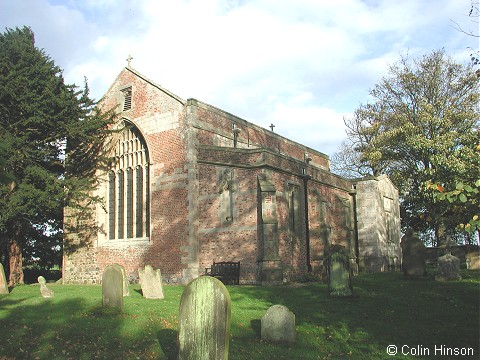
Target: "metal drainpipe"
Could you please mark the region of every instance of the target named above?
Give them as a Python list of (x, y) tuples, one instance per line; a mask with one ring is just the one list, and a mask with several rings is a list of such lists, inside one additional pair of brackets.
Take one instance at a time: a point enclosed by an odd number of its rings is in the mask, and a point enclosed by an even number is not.
[(352, 198), (353, 196), (353, 205), (354, 225), (354, 240), (355, 252), (357, 267), (359, 266), (359, 254), (360, 256), (359, 247), (358, 227), (357, 206), (357, 200), (356, 185), (353, 185)]
[(303, 178), (304, 182), (304, 196), (305, 202), (304, 200), (305, 210), (305, 227), (306, 247), (306, 251), (307, 269), (308, 273), (312, 273), (312, 267), (310, 259), (310, 248), (309, 227), (308, 206), (308, 191), (307, 184), (311, 177), (310, 175), (305, 174)]

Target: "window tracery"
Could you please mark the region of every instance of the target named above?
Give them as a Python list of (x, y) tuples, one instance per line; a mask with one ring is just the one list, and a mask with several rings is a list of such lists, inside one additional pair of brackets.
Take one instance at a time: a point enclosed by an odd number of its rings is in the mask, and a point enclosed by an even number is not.
[(107, 204), (108, 216), (108, 236), (109, 240), (120, 239), (143, 238), (149, 237), (149, 168), (148, 164), (149, 158), (146, 143), (138, 129), (126, 121), (124, 130), (119, 135), (114, 151), (112, 166), (108, 174)]

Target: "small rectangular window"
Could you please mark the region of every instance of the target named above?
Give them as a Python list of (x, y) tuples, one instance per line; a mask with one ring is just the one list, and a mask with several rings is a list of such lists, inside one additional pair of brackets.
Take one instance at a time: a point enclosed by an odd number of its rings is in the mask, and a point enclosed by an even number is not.
[(130, 87), (123, 90), (122, 91), (124, 97), (123, 110), (124, 111), (130, 110), (132, 106), (132, 88)]

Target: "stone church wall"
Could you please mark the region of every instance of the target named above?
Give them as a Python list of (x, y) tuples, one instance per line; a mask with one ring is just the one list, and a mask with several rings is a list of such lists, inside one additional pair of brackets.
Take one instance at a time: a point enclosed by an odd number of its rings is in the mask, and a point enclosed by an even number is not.
[(385, 271), (390, 270), (398, 270), (401, 265), (400, 230), (400, 214), (398, 198), (398, 191), (386, 176), (382, 176), (375, 178), (366, 179), (356, 183), (356, 207), (358, 222), (358, 241), (359, 263), (360, 270), (371, 272)]

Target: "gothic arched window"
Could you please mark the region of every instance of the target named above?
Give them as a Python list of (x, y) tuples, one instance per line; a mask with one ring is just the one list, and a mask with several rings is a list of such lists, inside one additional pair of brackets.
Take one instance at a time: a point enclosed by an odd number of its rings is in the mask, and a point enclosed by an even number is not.
[(107, 190), (108, 230), (108, 238), (112, 240), (117, 239), (144, 238), (149, 237), (149, 168), (148, 164), (149, 158), (145, 140), (137, 128), (129, 123), (125, 123), (125, 128), (119, 135), (118, 140), (115, 146), (113, 164), (108, 174)]

